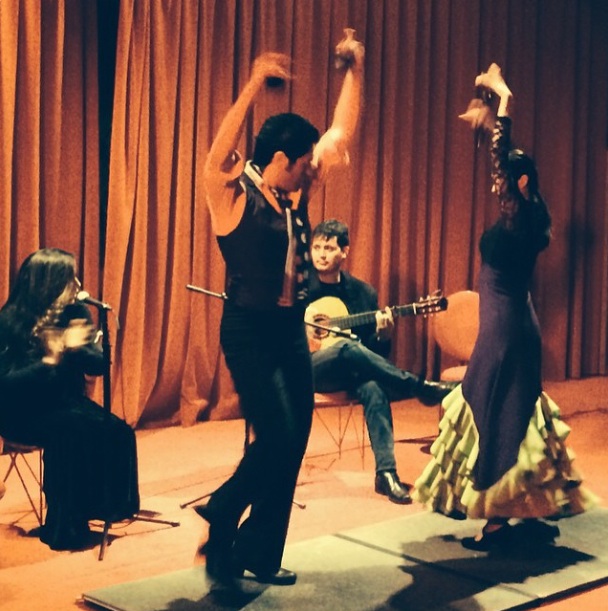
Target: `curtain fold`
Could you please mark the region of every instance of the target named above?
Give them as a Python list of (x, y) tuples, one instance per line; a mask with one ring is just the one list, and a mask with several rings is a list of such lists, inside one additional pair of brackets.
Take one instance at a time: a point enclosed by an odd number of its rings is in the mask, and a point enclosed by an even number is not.
[(0, 3), (0, 302), (5, 300), (15, 273), (25, 257), (40, 247), (59, 247), (73, 253), (79, 263), (80, 276), (88, 290), (95, 293), (100, 285), (99, 236), (99, 180), (96, 51), (96, 7), (78, 0), (59, 0), (41, 3), (37, 0), (16, 0)]
[[(382, 305), (407, 304), (441, 287), (445, 294), (474, 287), (480, 263), (476, 242), (497, 214), (490, 187), (487, 145), (477, 148), (469, 128), (457, 118), (474, 94), (473, 77), (496, 60), (515, 94), (514, 137), (538, 162), (541, 189), (554, 218), (554, 242), (540, 258), (532, 290), (543, 332), (544, 375), (548, 379), (608, 374), (608, 148), (608, 5), (601, 0), (239, 0), (126, 0), (120, 3), (104, 262), (98, 261), (100, 227), (95, 4), (76, 0), (0, 2), (0, 296), (6, 296), (13, 271), (27, 254), (42, 245), (62, 246), (78, 255), (87, 289), (113, 305), (117, 318), (111, 318), (113, 409), (133, 425), (238, 416), (237, 400), (218, 344), (222, 300), (186, 290), (187, 283), (220, 293), (224, 290), (224, 267), (211, 227), (201, 178), (205, 156), (222, 119), (247, 80), (255, 57), (264, 51), (279, 51), (292, 56), (294, 79), (282, 89), (262, 95), (249, 117), (238, 149), (250, 156), (255, 133), (268, 115), (289, 110), (304, 115), (322, 131), (330, 124), (342, 80), (331, 55), (345, 27), (354, 27), (366, 47), (365, 105), (349, 168), (337, 172), (311, 205), (312, 222), (336, 216), (349, 224), (351, 231), (350, 271), (376, 285)], [(438, 352), (426, 319), (411, 318), (397, 322), (393, 358), (401, 366), (431, 376), (450, 363)]]
[[(200, 178), (205, 155), (224, 115), (247, 80), (255, 56), (268, 49), (291, 55), (295, 79), (283, 90), (260, 97), (250, 115), (239, 148), (246, 155), (251, 153), (254, 135), (269, 114), (288, 111), (301, 113), (323, 130), (330, 124), (342, 77), (333, 69), (332, 50), (346, 26), (354, 27), (366, 46), (366, 89), (364, 115), (350, 167), (334, 176), (310, 208), (313, 222), (335, 216), (349, 223), (353, 242), (349, 269), (378, 287), (382, 304), (408, 303), (441, 287), (445, 294), (474, 286), (479, 266), (477, 243), (483, 229), (497, 217), (490, 189), (487, 147), (477, 148), (467, 126), (456, 118), (474, 94), (473, 76), (496, 60), (516, 93), (515, 140), (537, 158), (543, 191), (555, 219), (555, 242), (540, 261), (534, 291), (544, 333), (545, 375), (552, 378), (606, 373), (606, 314), (592, 313), (587, 286), (606, 283), (606, 243), (581, 239), (572, 228), (577, 217), (584, 216), (582, 227), (605, 227), (605, 117), (594, 109), (596, 99), (607, 100), (606, 83), (596, 83), (592, 94), (589, 62), (606, 71), (606, 45), (596, 24), (605, 12), (600, 3), (514, 0), (510, 2), (398, 0), (374, 1), (283, 1), (167, 3), (162, 6), (141, 0), (122, 10), (118, 71), (127, 74), (139, 67), (145, 84), (142, 105), (135, 114), (124, 102), (131, 85), (121, 76), (123, 94), (114, 107), (125, 123), (112, 144), (130, 151), (140, 165), (134, 174), (148, 182), (125, 197), (122, 188), (134, 175), (112, 184), (110, 240), (120, 237), (120, 223), (112, 208), (126, 205), (145, 220), (123, 236), (106, 261), (106, 289), (113, 288), (126, 309), (118, 369), (125, 380), (117, 392), (133, 411), (151, 419), (163, 414), (190, 424), (198, 417), (224, 418), (238, 414), (236, 400), (219, 348), (218, 326), (223, 303), (213, 297), (183, 292), (186, 282), (221, 293), (224, 270), (211, 229)], [(424, 319), (399, 322), (394, 357), (401, 366), (433, 376), (442, 362)], [(130, 114), (148, 124), (137, 138), (129, 136)], [(112, 166), (125, 173), (125, 161), (113, 155)], [(156, 329), (156, 337), (148, 338), (144, 329)], [(589, 117), (589, 125), (582, 125), (577, 117)]]

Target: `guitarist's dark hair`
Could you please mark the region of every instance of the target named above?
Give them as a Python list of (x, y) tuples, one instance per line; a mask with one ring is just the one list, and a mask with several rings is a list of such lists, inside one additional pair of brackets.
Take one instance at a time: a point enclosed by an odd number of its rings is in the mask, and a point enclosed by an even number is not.
[(338, 246), (343, 249), (344, 247), (349, 246), (349, 233), (348, 226), (344, 223), (335, 219), (331, 219), (320, 222), (314, 229), (312, 233), (312, 239), (321, 236), (328, 240), (336, 236)]

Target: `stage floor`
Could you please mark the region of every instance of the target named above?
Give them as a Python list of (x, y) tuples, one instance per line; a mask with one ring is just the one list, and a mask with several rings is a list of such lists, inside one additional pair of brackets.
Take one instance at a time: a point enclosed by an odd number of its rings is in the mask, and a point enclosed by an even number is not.
[(85, 602), (113, 611), (198, 611), (207, 609), (288, 610), (378, 610), (382, 609), (499, 611), (509, 609), (533, 608), (553, 598), (594, 586), (608, 580), (608, 543), (604, 535), (608, 530), (608, 510), (599, 509), (558, 522), (561, 534), (553, 544), (526, 545), (526, 539), (514, 529), (514, 538), (519, 544), (499, 555), (470, 551), (462, 547), (460, 539), (475, 533), (480, 523), (471, 520), (459, 522), (434, 514), (420, 513), (373, 525), (357, 528), (288, 545), (284, 557), (284, 564), (299, 574), (296, 585), (289, 587), (263, 586), (250, 579), (239, 580), (240, 590), (233, 592), (215, 588), (206, 578), (203, 565), (159, 576), (90, 591), (83, 594)]
[[(493, 570), (493, 561), (477, 561), (473, 555), (463, 557), (459, 542), (448, 539), (474, 533), (478, 525), (433, 517), (441, 522), (430, 535), (419, 524), (405, 519), (423, 514), (420, 504), (396, 505), (374, 492), (374, 459), (368, 444), (365, 448), (364, 462), (360, 452), (361, 410), (359, 405), (347, 433), (341, 457), (327, 430), (315, 415), (309, 444), (296, 491), (296, 499), (307, 508), (292, 510), (285, 566), (298, 571), (300, 580), (294, 588), (265, 588), (230, 608), (245, 608), (257, 603), (284, 609), (291, 596), (311, 609), (357, 609), (359, 603), (387, 609), (405, 605), (420, 591), (424, 610), (435, 600), (454, 606), (459, 599), (466, 599), (466, 608), (479, 609), (477, 599), (484, 591), (484, 569)], [(7, 482), (7, 492), (0, 502), (0, 611), (43, 609), (47, 611), (91, 611), (92, 605), (81, 601), (82, 592), (93, 595), (123, 587), (123, 592), (144, 579), (150, 589), (156, 576), (161, 593), (172, 584), (164, 611), (213, 608), (217, 592), (211, 597), (204, 578), (204, 568), (192, 568), (203, 561), (195, 557), (195, 551), (207, 535), (207, 524), (185, 503), (210, 493), (226, 479), (242, 456), (244, 424), (242, 420), (201, 422), (191, 427), (167, 427), (137, 430), (140, 493), (143, 509), (158, 517), (179, 522), (178, 528), (138, 521), (115, 524), (111, 530), (113, 542), (100, 563), (97, 544), (79, 552), (53, 552), (37, 538), (24, 535), (37, 524), (19, 480), (12, 476)], [(589, 490), (608, 500), (606, 429), (608, 425), (608, 377), (546, 385), (572, 429), (568, 444), (576, 453), (576, 466)], [(604, 552), (596, 550), (605, 534), (591, 527), (589, 543), (582, 528), (577, 531), (582, 542), (570, 543), (570, 525), (564, 522), (555, 550), (558, 562), (570, 550), (596, 558), (593, 563), (582, 559), (568, 565), (568, 572), (555, 568), (556, 580), (581, 572), (582, 593), (574, 593), (580, 582), (551, 585), (547, 590), (524, 591), (524, 604), (535, 605), (561, 587), (563, 596), (543, 605), (543, 611), (598, 610), (606, 608), (608, 585), (588, 589), (599, 577), (594, 571)], [(428, 463), (428, 449), (437, 432), (439, 412), (412, 399), (393, 404), (397, 464), (403, 481), (412, 483)], [(524, 561), (516, 556), (500, 584), (515, 582), (517, 592), (534, 581), (534, 572), (509, 577)], [(444, 574), (473, 562), (474, 580), (452, 581)], [(358, 529), (374, 528), (374, 552), (359, 542)], [(324, 408), (323, 416), (335, 432), (341, 416), (336, 408)], [(176, 582), (180, 574), (193, 585), (194, 594)], [(8, 468), (8, 456), (0, 456), (0, 474)], [(146, 602), (146, 591), (138, 590), (136, 595)], [(327, 550), (317, 561), (314, 550)], [(605, 519), (599, 513), (600, 526), (605, 532)], [(540, 570), (549, 572), (547, 563)], [(162, 605), (162, 597), (153, 602)]]

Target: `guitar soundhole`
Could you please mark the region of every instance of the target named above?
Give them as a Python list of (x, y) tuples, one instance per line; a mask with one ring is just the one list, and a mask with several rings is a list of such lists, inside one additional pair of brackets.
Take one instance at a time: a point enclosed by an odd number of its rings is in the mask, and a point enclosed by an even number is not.
[[(330, 319), (329, 316), (322, 314), (318, 314), (314, 316), (313, 321), (316, 324), (324, 326), (328, 326), (328, 323)], [(314, 337), (320, 340), (325, 339), (330, 333), (326, 330), (317, 328), (313, 328), (314, 330)]]

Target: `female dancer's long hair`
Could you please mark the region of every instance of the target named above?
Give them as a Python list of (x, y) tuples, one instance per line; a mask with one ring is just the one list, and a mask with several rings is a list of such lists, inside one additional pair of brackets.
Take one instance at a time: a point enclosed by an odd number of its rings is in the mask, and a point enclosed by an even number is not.
[(0, 351), (10, 348), (7, 344), (20, 345), (21, 350), (39, 345), (38, 337), (43, 328), (55, 325), (64, 308), (74, 301), (78, 288), (75, 272), (75, 261), (72, 254), (57, 248), (43, 248), (29, 255), (22, 264), (13, 287), (5, 304), (0, 310)]
[(510, 178), (516, 183), (519, 178), (523, 175), (528, 175), (528, 189), (531, 195), (542, 199), (539, 192), (538, 179), (538, 174), (536, 165), (532, 158), (521, 149), (515, 148), (509, 151), (508, 158), (508, 165)]

